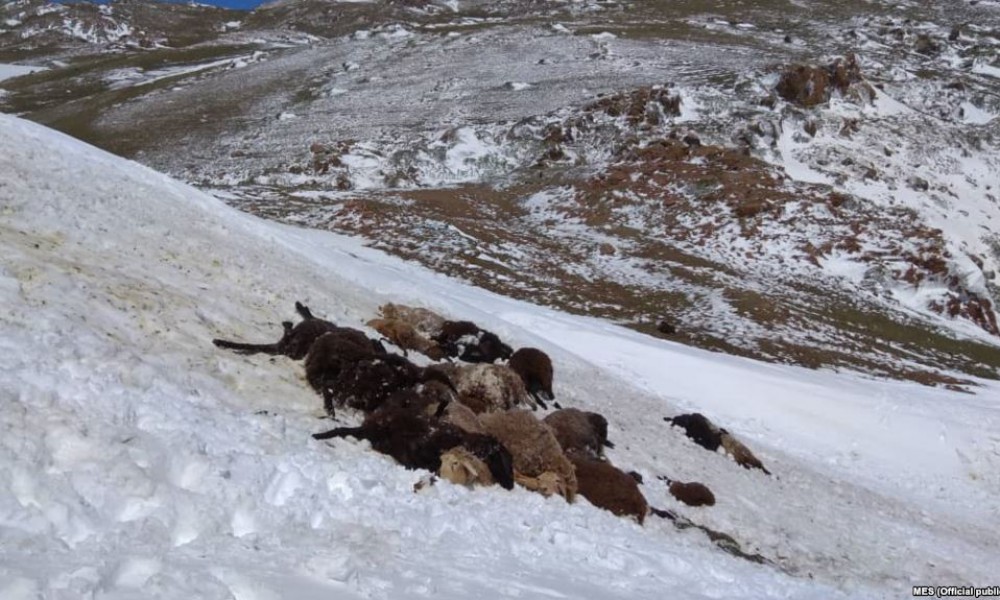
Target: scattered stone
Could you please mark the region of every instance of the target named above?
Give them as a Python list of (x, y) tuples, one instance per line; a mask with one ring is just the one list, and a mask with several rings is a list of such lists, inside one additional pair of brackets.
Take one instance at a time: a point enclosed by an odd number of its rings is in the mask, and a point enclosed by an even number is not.
[(657, 326), (657, 331), (665, 335), (673, 335), (677, 333), (676, 326), (667, 320), (661, 320)]
[(642, 87), (630, 92), (624, 92), (612, 95), (602, 96), (595, 102), (585, 107), (586, 111), (602, 111), (613, 117), (625, 116), (631, 124), (636, 125), (643, 123), (654, 125), (662, 125), (664, 117), (679, 116), (681, 100), (679, 95), (671, 94), (669, 89), (661, 87)]
[(933, 56), (939, 54), (941, 51), (941, 47), (939, 43), (928, 35), (926, 34), (920, 34), (917, 38), (914, 44), (914, 50), (919, 53), (928, 56)]
[(775, 91), (786, 101), (808, 108), (827, 102), (830, 94), (828, 89), (830, 82), (829, 73), (821, 67), (802, 65), (797, 65), (789, 68), (783, 73)]
[(690, 147), (697, 147), (701, 146), (701, 141), (699, 137), (693, 133), (689, 133), (682, 138), (682, 141)]
[(919, 191), (929, 191), (929, 184), (927, 180), (922, 178), (918, 176), (911, 176), (907, 181), (908, 186), (913, 189)]
[(793, 65), (785, 69), (775, 89), (779, 96), (789, 102), (807, 108), (828, 102), (834, 89), (844, 95), (853, 96), (858, 100), (871, 100), (875, 95), (864, 79), (856, 56), (852, 53), (826, 66)]

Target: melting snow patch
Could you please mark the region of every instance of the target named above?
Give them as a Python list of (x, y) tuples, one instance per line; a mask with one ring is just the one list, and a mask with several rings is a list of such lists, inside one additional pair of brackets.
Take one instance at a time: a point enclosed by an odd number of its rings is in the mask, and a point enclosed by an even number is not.
[(970, 102), (966, 101), (960, 105), (962, 118), (961, 119), (964, 123), (982, 125), (990, 122), (997, 116), (976, 106)]
[(985, 75), (995, 78), (1000, 78), (1000, 67), (998, 67), (980, 62), (976, 62), (973, 66), (972, 71), (973, 73)]
[(42, 67), (22, 65), (6, 64), (0, 63), (0, 81), (11, 78), (46, 70), (46, 68)]

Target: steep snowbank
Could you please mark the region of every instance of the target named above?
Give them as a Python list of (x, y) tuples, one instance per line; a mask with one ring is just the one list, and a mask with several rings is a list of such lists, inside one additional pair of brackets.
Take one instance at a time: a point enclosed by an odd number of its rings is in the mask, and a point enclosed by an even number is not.
[[(364, 247), (358, 240), (265, 222), (234, 211), (188, 186), (25, 121), (0, 115), (0, 185), (0, 522), (0, 598), (163, 598), (490, 597), (875, 597), (930, 581), (984, 585), (1000, 568), (997, 524), (1000, 460), (997, 388), (988, 382), (978, 396), (755, 363), (656, 341), (599, 321), (573, 317), (481, 292)], [(565, 404), (596, 408), (609, 415), (616, 463), (644, 473), (649, 500), (728, 533), (781, 564), (781, 571), (724, 555), (697, 532), (679, 532), (655, 518), (643, 528), (580, 503), (573, 506), (520, 491), (471, 491), (442, 484), (415, 495), (412, 485), (420, 476), (351, 441), (317, 444), (307, 435), (325, 426), (296, 363), (222, 353), (208, 342), (214, 336), (268, 340), (299, 298), (338, 323), (358, 324), (386, 300), (403, 300), (481, 322), (518, 346), (534, 344), (552, 352), (557, 368), (556, 393)], [(747, 438), (778, 477), (745, 471), (723, 456), (706, 453), (664, 426), (659, 417), (696, 407)], [(701, 511), (676, 506), (655, 479), (655, 474), (706, 481), (720, 499), (715, 508)]]

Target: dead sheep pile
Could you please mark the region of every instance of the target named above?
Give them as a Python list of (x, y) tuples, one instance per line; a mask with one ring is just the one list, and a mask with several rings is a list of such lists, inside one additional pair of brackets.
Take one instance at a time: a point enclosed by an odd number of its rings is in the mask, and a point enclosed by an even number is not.
[[(361, 412), (365, 418), (358, 427), (337, 427), (312, 436), (316, 439), (351, 438), (368, 441), (373, 449), (389, 456), (406, 468), (427, 470), (456, 485), (518, 487), (573, 502), (581, 496), (597, 507), (642, 523), (649, 513), (670, 519), (680, 528), (696, 526), (672, 511), (651, 508), (640, 488), (642, 476), (617, 468), (604, 453), (615, 445), (609, 440), (609, 422), (601, 414), (557, 405), (540, 420), (536, 410), (549, 410), (548, 402), (554, 402), (552, 360), (540, 348), (513, 349), (497, 335), (469, 321), (449, 320), (427, 309), (390, 303), (379, 307), (380, 316), (366, 323), (379, 336), (371, 337), (364, 330), (341, 326), (314, 316), (309, 308), (296, 301), (295, 308), (303, 320), (297, 324), (283, 322), (283, 334), (277, 342), (257, 344), (215, 339), (214, 345), (244, 354), (261, 353), (304, 361), (305, 380), (323, 399), (324, 409), (332, 419), (341, 407)], [(665, 419), (699, 445), (711, 451), (724, 450), (741, 466), (769, 473), (746, 446), (698, 412)], [(709, 487), (697, 482), (682, 483), (661, 476), (673, 498), (688, 506), (714, 506), (716, 499)], [(706, 530), (711, 538), (730, 552), (730, 537)], [(408, 358), (412, 350), (434, 363), (419, 366)], [(402, 355), (388, 350), (386, 343), (399, 349)]]

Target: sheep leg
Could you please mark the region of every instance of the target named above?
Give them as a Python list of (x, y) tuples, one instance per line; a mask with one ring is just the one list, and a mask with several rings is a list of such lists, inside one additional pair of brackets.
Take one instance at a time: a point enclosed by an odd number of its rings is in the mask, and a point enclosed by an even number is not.
[(295, 306), (296, 311), (302, 318), (306, 320), (310, 320), (315, 319), (314, 315), (311, 312), (311, 310), (300, 302), (296, 301)]
[(212, 341), (215, 346), (222, 348), (229, 349), (241, 354), (251, 354), (264, 353), (272, 355), (278, 355), (282, 353), (279, 349), (277, 343), (265, 344), (250, 344), (225, 340), (219, 339), (213, 339)]
[(323, 387), (322, 394), (324, 402), (324, 409), (329, 417), (334, 420), (335, 416), (334, 397), (331, 389), (327, 387)]
[(668, 510), (664, 510), (653, 507), (649, 508), (651, 514), (658, 517), (667, 519), (672, 521), (676, 521), (678, 519), (678, 515)]
[(365, 439), (363, 435), (364, 431), (364, 427), (340, 427), (321, 433), (313, 434), (313, 439), (322, 440), (340, 437), (345, 437), (350, 436), (359, 439)]
[(543, 394), (542, 394), (535, 390), (529, 392), (532, 397), (536, 402), (537, 406), (541, 406), (542, 410), (548, 410), (548, 407), (545, 402), (543, 398)]

